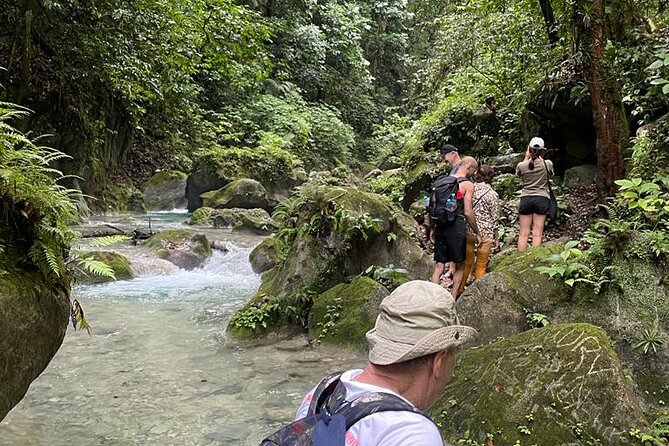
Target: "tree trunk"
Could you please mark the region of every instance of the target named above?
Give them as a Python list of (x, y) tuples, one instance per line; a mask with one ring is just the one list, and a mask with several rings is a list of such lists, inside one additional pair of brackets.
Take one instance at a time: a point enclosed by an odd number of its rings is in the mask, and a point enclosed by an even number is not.
[(559, 40), (559, 37), (557, 32), (554, 14), (552, 6), (550, 0), (539, 0), (539, 4), (541, 9), (544, 21), (546, 28), (548, 38), (551, 45), (557, 44)]
[[(607, 41), (606, 27), (605, 0), (592, 0), (591, 17), (588, 26), (584, 25), (584, 20), (580, 20), (578, 26), (583, 27), (582, 39), (583, 49), (588, 56), (584, 61), (583, 73), (589, 88), (594, 126), (596, 132), (597, 174), (597, 187), (600, 197), (613, 195), (618, 190), (614, 181), (623, 177), (624, 171), (621, 150), (628, 138), (628, 126), (621, 99), (620, 89), (613, 74), (608, 72), (605, 62), (605, 52)], [(580, 7), (586, 1), (590, 4), (590, 0), (581, 0)]]

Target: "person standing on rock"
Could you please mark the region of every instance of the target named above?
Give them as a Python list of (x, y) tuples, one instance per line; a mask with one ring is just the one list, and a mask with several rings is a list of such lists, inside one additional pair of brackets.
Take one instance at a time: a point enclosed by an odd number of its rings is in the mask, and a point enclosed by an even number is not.
[(463, 292), (473, 266), (474, 268), (474, 279), (478, 279), (487, 272), (488, 263), (491, 252), (499, 247), (499, 200), (497, 192), (492, 189), (491, 183), (494, 176), (494, 169), (488, 165), (480, 165), (476, 173), (476, 182), (474, 186), (473, 205), (476, 223), (483, 239), (477, 247), (477, 239), (469, 224), (467, 230), (467, 248), (463, 278), (459, 290), (458, 295)]
[[(434, 253), (435, 267), (431, 278), (432, 282), (439, 284), (446, 265), (450, 262), (455, 262), (455, 272), (453, 276), (453, 286), (451, 292), (454, 298), (457, 299), (459, 288), (463, 278), (464, 262), (466, 258), (466, 228), (468, 223), (477, 240), (477, 244), (481, 243), (481, 238), (473, 211), (472, 200), (474, 189), (474, 185), (469, 178), (477, 171), (478, 165), (475, 159), (471, 157), (464, 157), (457, 165), (458, 167), (454, 174), (448, 176), (457, 179), (457, 185), (454, 203), (454, 211), (455, 217), (453, 222), (449, 224), (440, 223), (431, 218), (431, 224), (434, 225), (432, 232), (434, 236)], [(444, 178), (440, 177), (432, 184), (433, 195)]]
[[(368, 445), (383, 446), (444, 446), (439, 429), (424, 411), (428, 409), (438, 400), (451, 376), (458, 348), (475, 337), (476, 329), (458, 323), (454, 300), (447, 290), (431, 282), (415, 280), (401, 285), (381, 302), (375, 325), (366, 335), (369, 346), (368, 363), (364, 369), (355, 369), (327, 377), (305, 396), (296, 414), (296, 421), (264, 440), (260, 445), (344, 444), (348, 446)], [(319, 440), (327, 433), (325, 443)]]
[(553, 163), (549, 160), (544, 160), (543, 156), (546, 151), (543, 138), (533, 136), (527, 148), (525, 159), (517, 165), (516, 172), (522, 182), (519, 211), (520, 232), (517, 245), (518, 251), (524, 251), (527, 247), (529, 237), (532, 233), (532, 246), (541, 246), (545, 221), (550, 208), (549, 181), (549, 174), (554, 175)]
[[(440, 162), (446, 163), (450, 168), (450, 175), (454, 175), (458, 168), (461, 161), (458, 149), (454, 145), (448, 144), (444, 144), (440, 149)], [(451, 286), (453, 282), (453, 278), (456, 270), (456, 266), (455, 262), (449, 262), (447, 270), (443, 274), (439, 283), (445, 286)], [(434, 246), (434, 232), (430, 230), (430, 240)], [(434, 226), (428, 221), (428, 225), (432, 228)], [(428, 219), (429, 220), (429, 213), (428, 215)]]

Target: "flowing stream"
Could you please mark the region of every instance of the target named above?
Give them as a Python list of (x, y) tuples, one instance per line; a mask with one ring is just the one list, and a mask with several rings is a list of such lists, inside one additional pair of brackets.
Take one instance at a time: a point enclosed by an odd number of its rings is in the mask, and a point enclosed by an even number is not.
[[(75, 287), (72, 296), (81, 302), (92, 328), (91, 336), (68, 328), (62, 347), (44, 372), (32, 384), (25, 397), (0, 424), (0, 444), (67, 446), (95, 445), (256, 445), (266, 435), (291, 419), (303, 395), (327, 372), (359, 366), (365, 361), (360, 353), (303, 348), (300, 342), (284, 342), (253, 348), (227, 347), (225, 328), (230, 317), (258, 288), (261, 278), (252, 272), (248, 259), (249, 252), (261, 239), (255, 236), (239, 236), (228, 232), (208, 230), (208, 237), (226, 244), (227, 252), (216, 250), (210, 260), (199, 270), (152, 268), (154, 258), (140, 247), (114, 246), (114, 250), (126, 254), (142, 273), (134, 280)], [(184, 227), (185, 214), (181, 213), (151, 214), (153, 230)], [(126, 229), (146, 224), (146, 217), (106, 217), (90, 224), (109, 224)]]

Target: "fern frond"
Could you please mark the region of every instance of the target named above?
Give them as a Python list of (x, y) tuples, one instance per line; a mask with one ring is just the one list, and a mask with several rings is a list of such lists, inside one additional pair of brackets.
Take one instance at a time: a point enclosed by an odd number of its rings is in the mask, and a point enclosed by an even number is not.
[(90, 258), (82, 258), (78, 258), (78, 262), (82, 269), (94, 275), (104, 277), (109, 277), (115, 280), (116, 279), (114, 270), (110, 266), (105, 263), (101, 261)]
[(103, 247), (112, 245), (117, 243), (126, 242), (130, 241), (132, 239), (128, 236), (122, 235), (114, 235), (112, 236), (108, 236), (100, 237), (96, 238), (91, 241), (90, 245), (94, 247)]

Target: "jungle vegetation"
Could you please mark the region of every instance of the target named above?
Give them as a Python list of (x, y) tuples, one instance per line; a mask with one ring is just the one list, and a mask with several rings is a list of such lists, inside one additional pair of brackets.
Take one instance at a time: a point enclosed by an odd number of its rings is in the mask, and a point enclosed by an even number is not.
[[(389, 168), (431, 161), (439, 142), (455, 142), (481, 158), (523, 148), (529, 133), (563, 133), (570, 126), (559, 118), (579, 111), (587, 114), (584, 140), (594, 148), (600, 197), (612, 196), (620, 186), (637, 130), (669, 112), (669, 14), (664, 0), (512, 0), (495, 0), (440, 2), (432, 0), (322, 0), (304, 3), (291, 0), (191, 0), (183, 3), (170, 0), (7, 0), (0, 8), (0, 98), (3, 102), (1, 167), (4, 216), (36, 214), (54, 229), (77, 214), (71, 202), (45, 200), (38, 194), (22, 200), (24, 173), (8, 169), (9, 155), (32, 153), (38, 173), (40, 191), (65, 196), (81, 189), (93, 209), (114, 205), (115, 188), (138, 187), (157, 169), (189, 170), (199, 159), (217, 148), (262, 149), (267, 141), (291, 154), (306, 169), (339, 168), (361, 173), (375, 166)], [(70, 235), (37, 225), (32, 230), (51, 247), (67, 246)], [(54, 274), (63, 269), (48, 251), (32, 253), (34, 264), (47, 264)], [(490, 119), (477, 118), (484, 112)]]

